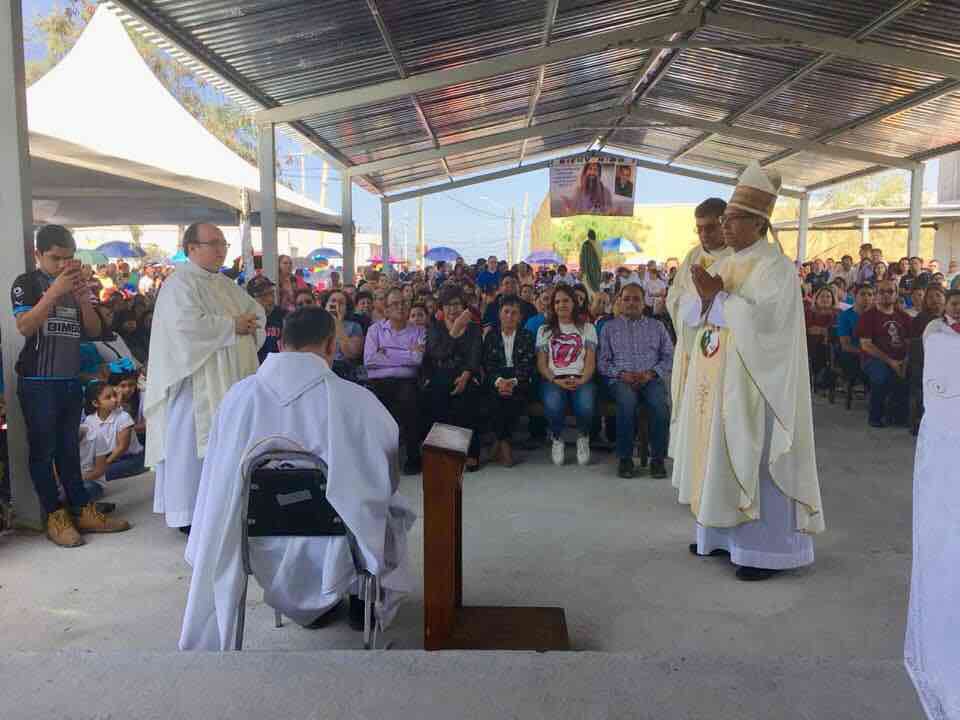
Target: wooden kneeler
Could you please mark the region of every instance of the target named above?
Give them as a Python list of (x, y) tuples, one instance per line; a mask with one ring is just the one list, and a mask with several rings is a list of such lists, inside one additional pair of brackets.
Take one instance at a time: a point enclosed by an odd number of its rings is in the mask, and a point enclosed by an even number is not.
[(466, 649), (487, 650), (570, 650), (564, 608), (536, 607), (464, 607), (462, 601), (462, 484), (465, 462), (472, 434), (468, 429), (436, 423), (424, 442), (422, 454), (424, 510), (424, 578), (425, 630), (424, 645), (426, 650)]

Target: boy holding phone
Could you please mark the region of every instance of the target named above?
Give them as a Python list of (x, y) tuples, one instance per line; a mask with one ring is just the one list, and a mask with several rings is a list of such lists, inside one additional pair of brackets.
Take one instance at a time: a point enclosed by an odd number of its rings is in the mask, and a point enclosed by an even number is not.
[[(115, 532), (130, 529), (125, 521), (107, 518), (97, 510), (82, 484), (78, 434), (84, 394), (79, 380), (81, 340), (101, 335), (101, 324), (80, 274), (81, 263), (73, 257), (77, 247), (68, 229), (58, 225), (46, 225), (38, 231), (36, 241), (37, 269), (20, 275), (12, 285), (11, 296), (18, 331), (27, 339), (17, 362), (18, 392), (27, 428), (30, 475), (47, 517), (47, 537), (56, 544), (67, 548), (84, 544), (79, 532)], [(67, 507), (60, 507), (54, 463), (66, 495)]]

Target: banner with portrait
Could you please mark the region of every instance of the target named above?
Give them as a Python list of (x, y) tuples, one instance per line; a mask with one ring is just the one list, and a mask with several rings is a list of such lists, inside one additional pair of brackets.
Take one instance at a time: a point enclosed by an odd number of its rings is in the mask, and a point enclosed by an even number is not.
[(635, 162), (629, 158), (599, 153), (588, 153), (582, 155), (555, 160), (550, 167), (550, 199), (551, 217), (566, 217), (583, 214), (628, 217), (633, 215), (636, 172)]

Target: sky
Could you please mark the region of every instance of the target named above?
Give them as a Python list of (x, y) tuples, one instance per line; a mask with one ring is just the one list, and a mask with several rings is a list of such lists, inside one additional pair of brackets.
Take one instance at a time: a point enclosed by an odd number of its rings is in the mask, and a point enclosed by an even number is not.
[[(541, 170), (424, 197), (424, 224), (427, 245), (433, 247), (442, 245), (452, 247), (469, 259), (495, 254), (501, 257), (505, 256), (510, 208), (514, 209), (517, 223), (515, 232), (518, 237), (525, 195), (528, 201), (528, 228), (548, 190), (549, 171)], [(635, 200), (641, 204), (676, 203), (694, 203), (711, 196), (728, 197), (731, 187), (642, 169), (637, 172)], [(393, 255), (403, 255), (403, 239), (406, 234), (408, 257), (414, 257), (416, 240), (417, 202), (413, 200), (391, 205), (391, 246)], [(380, 233), (380, 198), (355, 185), (353, 193), (354, 220), (360, 232)], [(321, 191), (322, 156), (311, 156), (306, 159), (305, 177), (301, 178), (299, 162), (295, 161), (280, 171), (298, 191), (305, 180), (305, 195), (319, 202)], [(42, 46), (31, 42), (33, 19), (49, 11), (54, 4), (54, 0), (23, 0), (23, 11), (27, 59), (41, 56), (45, 51)], [(339, 213), (341, 202), (341, 188), (339, 172), (332, 168), (329, 173), (326, 206)], [(300, 152), (299, 145), (281, 135), (278, 144), (278, 159)], [(936, 187), (937, 162), (927, 163), (925, 186), (928, 190)]]

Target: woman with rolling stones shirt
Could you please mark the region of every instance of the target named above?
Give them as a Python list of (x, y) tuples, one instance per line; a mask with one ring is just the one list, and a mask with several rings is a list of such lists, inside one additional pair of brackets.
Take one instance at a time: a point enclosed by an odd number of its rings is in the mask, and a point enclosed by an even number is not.
[(541, 397), (552, 434), (552, 459), (555, 465), (564, 465), (565, 447), (562, 438), (568, 401), (572, 404), (577, 423), (577, 460), (579, 465), (586, 465), (590, 458), (589, 435), (595, 409), (595, 387), (593, 381), (596, 363), (597, 334), (594, 325), (590, 323), (578, 301), (573, 288), (559, 283), (555, 288), (547, 320), (538, 332), (536, 342), (538, 370), (545, 381), (541, 383)]

